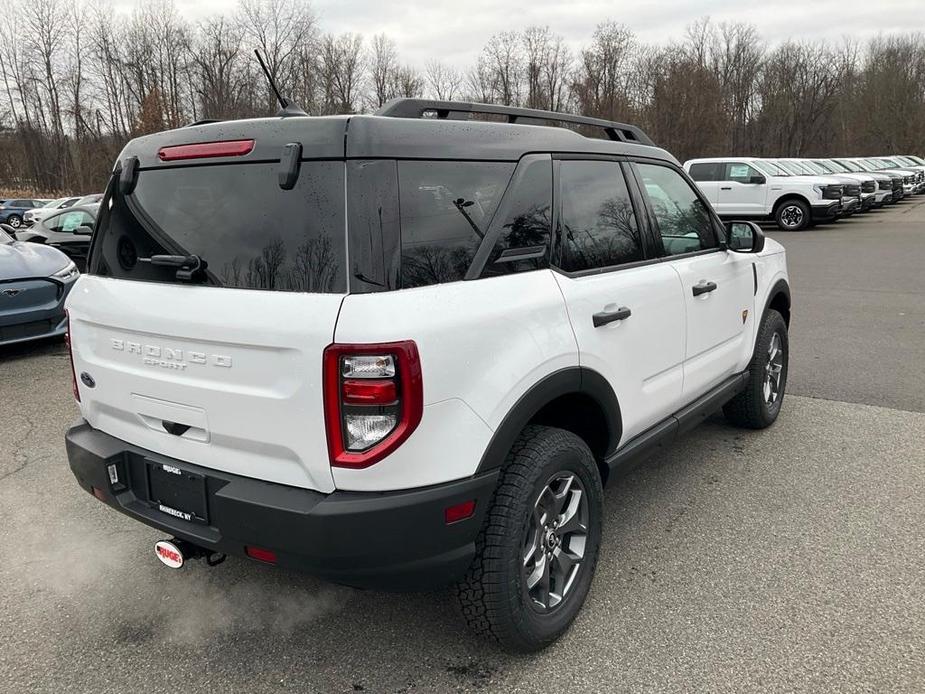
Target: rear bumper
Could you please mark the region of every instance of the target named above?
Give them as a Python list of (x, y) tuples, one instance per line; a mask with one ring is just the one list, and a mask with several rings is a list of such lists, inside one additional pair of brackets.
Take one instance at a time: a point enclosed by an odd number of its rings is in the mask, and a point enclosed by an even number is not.
[[(441, 485), (398, 492), (373, 493), (339, 492), (328, 494), (232, 475), (175, 460), (137, 447), (105, 434), (80, 419), (65, 435), (69, 464), (80, 486), (92, 494), (94, 487), (105, 503), (136, 520), (211, 551), (244, 557), (246, 545), (273, 550), (279, 566), (305, 571), (331, 581), (356, 586), (399, 590), (427, 589), (453, 582), (464, 573), (474, 554), (474, 543), (495, 487), (498, 471)], [(148, 463), (169, 465), (205, 477), (208, 524), (191, 522), (165, 514), (147, 499)], [(475, 515), (447, 526), (444, 513), (448, 506), (475, 499)], [(119, 483), (111, 485), (107, 469), (110, 464), (118, 465)]]

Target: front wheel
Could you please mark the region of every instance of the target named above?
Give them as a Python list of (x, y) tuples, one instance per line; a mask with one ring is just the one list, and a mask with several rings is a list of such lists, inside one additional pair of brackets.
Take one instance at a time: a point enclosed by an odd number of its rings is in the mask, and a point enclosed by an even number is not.
[(7, 224), (15, 229), (21, 228), (22, 224), (22, 219), (19, 215), (13, 214), (7, 219)]
[(457, 585), (456, 596), (463, 615), (471, 629), (513, 651), (532, 652), (548, 646), (567, 630), (583, 605), (595, 571), (602, 527), (602, 485), (596, 462), (584, 440), (569, 432), (549, 427), (529, 426), (523, 431), (508, 456), (484, 524), (477, 539), (475, 557), (464, 579)]
[(787, 325), (780, 313), (770, 308), (766, 313), (759, 328), (754, 354), (749, 366), (747, 384), (744, 390), (723, 407), (724, 414), (734, 425), (755, 429), (765, 428), (774, 423), (780, 411), (785, 391), (789, 361), (789, 341)]
[(800, 200), (788, 200), (778, 205), (775, 211), (775, 220), (779, 228), (786, 231), (800, 231), (807, 228), (810, 224), (811, 220), (811, 215), (810, 210), (807, 204)]

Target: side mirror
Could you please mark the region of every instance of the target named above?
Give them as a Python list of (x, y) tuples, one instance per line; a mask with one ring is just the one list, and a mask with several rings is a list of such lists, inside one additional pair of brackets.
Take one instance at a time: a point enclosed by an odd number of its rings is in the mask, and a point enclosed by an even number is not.
[(91, 236), (93, 232), (93, 227), (84, 223), (72, 231), (74, 235)]
[(754, 175), (750, 177), (749, 182), (751, 184), (766, 184), (766, 177), (762, 175)]
[(727, 248), (732, 251), (743, 253), (760, 253), (765, 247), (765, 236), (758, 224), (750, 221), (730, 221), (724, 223), (727, 233)]

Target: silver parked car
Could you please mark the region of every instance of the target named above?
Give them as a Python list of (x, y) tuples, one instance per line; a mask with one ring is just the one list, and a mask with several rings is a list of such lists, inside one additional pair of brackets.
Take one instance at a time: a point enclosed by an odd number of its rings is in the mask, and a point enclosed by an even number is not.
[(42, 244), (54, 247), (67, 255), (81, 271), (84, 269), (93, 230), (96, 221), (98, 205), (80, 206), (74, 205), (38, 220), (30, 229), (17, 231), (15, 235), (17, 240)]
[(79, 273), (74, 263), (60, 251), (52, 247), (14, 240), (10, 227), (3, 229), (0, 224), (0, 345), (9, 344), (42, 338), (64, 335), (66, 329), (65, 300)]

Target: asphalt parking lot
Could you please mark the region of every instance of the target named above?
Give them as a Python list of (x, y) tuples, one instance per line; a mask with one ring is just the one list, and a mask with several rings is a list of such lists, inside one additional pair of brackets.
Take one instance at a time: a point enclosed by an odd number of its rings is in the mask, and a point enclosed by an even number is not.
[(581, 616), (563, 640), (540, 656), (507, 656), (467, 635), (446, 594), (392, 595), (348, 589), (234, 558), (214, 570), (198, 564), (170, 573), (153, 557), (152, 544), (162, 535), (108, 509), (79, 489), (67, 468), (62, 435), (74, 416), (66, 352), (60, 343), (0, 350), (0, 690), (54, 692), (213, 691), (388, 692), (430, 691), (615, 692), (764, 691), (925, 692), (925, 247), (925, 195), (896, 207), (802, 233), (771, 233), (788, 248), (794, 296), (789, 394), (776, 427), (757, 433), (734, 430), (717, 417), (606, 491), (604, 546), (592, 592)]

